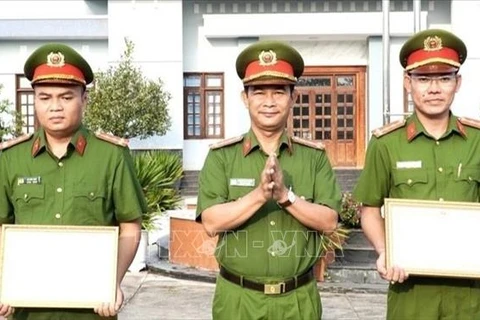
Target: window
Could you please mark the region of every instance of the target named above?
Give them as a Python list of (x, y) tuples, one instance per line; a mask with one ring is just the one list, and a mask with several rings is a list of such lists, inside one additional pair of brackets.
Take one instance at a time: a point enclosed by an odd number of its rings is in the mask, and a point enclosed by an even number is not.
[(37, 126), (37, 121), (35, 116), (34, 107), (34, 92), (29, 80), (23, 75), (16, 75), (16, 108), (17, 112), (21, 113), (24, 124), (22, 128), (23, 133), (28, 134), (33, 133)]
[(403, 101), (404, 106), (403, 110), (404, 112), (404, 116), (407, 116), (413, 113), (414, 109), (414, 106), (413, 101), (410, 94), (409, 94), (405, 88), (403, 90)]
[(223, 74), (215, 73), (184, 73), (184, 135), (185, 139), (199, 139), (220, 138), (224, 138), (224, 78)]

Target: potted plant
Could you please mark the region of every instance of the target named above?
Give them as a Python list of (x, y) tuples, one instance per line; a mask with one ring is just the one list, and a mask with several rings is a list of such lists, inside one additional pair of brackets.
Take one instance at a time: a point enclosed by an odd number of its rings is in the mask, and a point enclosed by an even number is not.
[(360, 204), (355, 201), (351, 193), (345, 192), (342, 197), (342, 203), (341, 210), (339, 214), (339, 220), (345, 227), (349, 229), (349, 236), (347, 242), (350, 245), (357, 246), (361, 246), (368, 247), (369, 243), (364, 234), (361, 228), (360, 219)]
[(349, 229), (345, 228), (342, 224), (339, 224), (335, 230), (331, 234), (322, 235), (321, 247), (322, 249), (322, 255), (317, 263), (314, 268), (314, 273), (317, 280), (322, 282), (325, 280), (326, 272), (328, 265), (335, 261), (336, 251), (338, 250), (342, 251), (344, 243), (348, 237)]
[(324, 240), (322, 242), (323, 251), (324, 253), (318, 263), (316, 269), (316, 276), (318, 281), (324, 281), (325, 277), (328, 276), (326, 271), (329, 264), (333, 263), (338, 254), (343, 254), (343, 250), (345, 246), (355, 242), (364, 243), (368, 243), (361, 229), (359, 212), (360, 204), (354, 200), (352, 195), (349, 191), (342, 194), (341, 208), (339, 214), (339, 224), (336, 230), (332, 234), (324, 236)]
[(341, 210), (339, 214), (339, 219), (343, 226), (350, 229), (360, 229), (359, 203), (354, 200), (352, 194), (349, 192), (343, 192), (342, 197)]
[(134, 166), (141, 186), (145, 195), (148, 210), (142, 216), (142, 234), (138, 250), (136, 256), (129, 269), (132, 271), (139, 271), (146, 267), (146, 260), (148, 249), (148, 233), (157, 228), (156, 222), (159, 216), (165, 211), (177, 208), (181, 199), (179, 191), (179, 182), (183, 175), (182, 163), (179, 155), (172, 152), (156, 150), (150, 151), (141, 151), (133, 153)]

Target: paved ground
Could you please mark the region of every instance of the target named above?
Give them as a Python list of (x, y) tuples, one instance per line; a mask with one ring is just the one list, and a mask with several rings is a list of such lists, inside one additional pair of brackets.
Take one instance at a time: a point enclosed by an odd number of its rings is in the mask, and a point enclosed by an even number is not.
[[(193, 319), (198, 320), (211, 319), (211, 302), (215, 285), (210, 283), (172, 278), (149, 272), (144, 271), (136, 273), (128, 273), (123, 283), (126, 300), (119, 316), (119, 320), (153, 320), (157, 319), (168, 320)], [(320, 289), (324, 311), (323, 320), (385, 319), (386, 294), (382, 293), (370, 293), (348, 292), (339, 293), (323, 292), (321, 286)]]

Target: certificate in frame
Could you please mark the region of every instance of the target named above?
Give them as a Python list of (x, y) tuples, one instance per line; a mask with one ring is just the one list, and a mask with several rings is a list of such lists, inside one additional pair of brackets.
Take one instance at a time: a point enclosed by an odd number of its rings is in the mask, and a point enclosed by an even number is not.
[(93, 308), (102, 303), (115, 303), (116, 291), (117, 258), (118, 246), (118, 227), (88, 226), (4, 225), (2, 227), (0, 250), (0, 302), (16, 307), (82, 308)]
[(405, 269), (408, 274), (434, 276), (472, 278), (480, 278), (480, 256), (478, 252), (478, 235), (480, 231), (480, 203), (401, 199), (386, 199), (384, 208), (385, 216), (386, 244), (386, 267), (399, 266)]

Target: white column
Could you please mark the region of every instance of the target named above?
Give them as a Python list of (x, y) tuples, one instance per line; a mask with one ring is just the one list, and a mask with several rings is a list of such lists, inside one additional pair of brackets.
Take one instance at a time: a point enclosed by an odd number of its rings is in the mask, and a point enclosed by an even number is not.
[(462, 115), (480, 119), (480, 90), (478, 90), (478, 80), (480, 68), (480, 42), (478, 39), (478, 31), (480, 28), (480, 19), (477, 18), (480, 11), (480, 1), (460, 1), (454, 0), (451, 5), (451, 21), (452, 31), (464, 41), (467, 47), (467, 59), (461, 68), (460, 73), (462, 76), (462, 85), (460, 90), (456, 96), (452, 109), (457, 115)]

